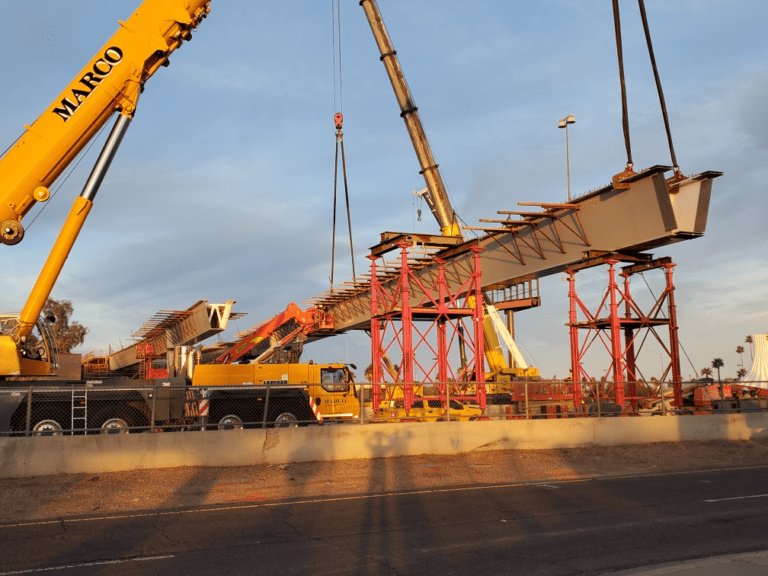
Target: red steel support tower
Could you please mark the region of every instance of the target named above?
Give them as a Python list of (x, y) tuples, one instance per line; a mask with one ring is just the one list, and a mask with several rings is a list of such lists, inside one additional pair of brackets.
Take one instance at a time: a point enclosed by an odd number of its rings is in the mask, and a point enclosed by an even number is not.
[[(647, 397), (647, 388), (643, 389), (646, 395), (641, 395), (639, 388), (644, 379), (636, 362), (646, 341), (650, 337), (655, 344), (661, 347), (669, 358), (669, 362), (666, 366), (662, 363), (660, 382), (672, 381), (674, 405), (678, 408), (682, 408), (682, 391), (678, 334), (672, 270), (675, 266), (668, 257), (654, 260), (616, 255), (591, 258), (581, 264), (566, 271), (569, 276), (569, 321), (571, 352), (571, 367), (574, 383), (590, 380), (582, 362), (592, 344), (599, 339), (608, 352), (611, 360), (608, 370), (613, 378), (613, 400), (621, 407), (627, 401), (635, 410), (640, 400)], [(596, 310), (592, 313), (576, 294), (575, 277), (577, 271), (599, 265), (608, 265), (608, 288)], [(630, 277), (637, 273), (662, 267), (665, 272), (665, 288), (659, 297), (655, 298), (649, 313), (644, 313), (630, 292)], [(624, 280), (623, 286), (617, 283), (615, 265), (622, 261), (634, 263), (623, 268), (620, 275)], [(581, 401), (579, 386), (574, 386), (574, 401), (578, 407)], [(657, 330), (664, 327), (668, 329), (668, 345)], [(583, 340), (579, 338), (579, 330), (587, 330)], [(579, 312), (584, 319), (579, 320)]]
[[(397, 284), (393, 291), (386, 290), (376, 263), (376, 257), (371, 254), (371, 322), (373, 401), (373, 410), (377, 411), (382, 400), (393, 400), (395, 389), (401, 388), (405, 411), (411, 410), (415, 395), (414, 385), (429, 383), (439, 390), (439, 395), (431, 396), (425, 393), (423, 399), (440, 399), (444, 406), (449, 396), (455, 399), (476, 401), (483, 410), (486, 406), (483, 327), (483, 318), (479, 248), (471, 247), (474, 252), (473, 267), (457, 290), (451, 291), (446, 276), (445, 261), (436, 256), (437, 274), (427, 282), (412, 272), (420, 265), (409, 260), (409, 243), (399, 243), (400, 258)], [(466, 363), (454, 370), (450, 361), (457, 361), (459, 348), (465, 350)], [(389, 396), (382, 398), (382, 387), (375, 384), (392, 384), (384, 389)], [(390, 356), (400, 359), (400, 365), (392, 363)]]

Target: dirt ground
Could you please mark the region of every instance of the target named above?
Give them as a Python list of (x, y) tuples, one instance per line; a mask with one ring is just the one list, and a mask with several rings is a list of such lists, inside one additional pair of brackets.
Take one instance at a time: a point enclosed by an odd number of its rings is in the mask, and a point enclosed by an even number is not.
[(546, 481), (561, 479), (747, 467), (768, 465), (768, 441), (749, 442), (672, 443), (630, 446), (528, 451), (479, 451), (457, 456), (423, 456), (265, 466), (214, 468), (190, 467), (96, 474), (65, 475), (0, 480), (0, 524), (46, 519), (197, 507), (203, 505), (216, 505), (415, 490), (451, 486)]

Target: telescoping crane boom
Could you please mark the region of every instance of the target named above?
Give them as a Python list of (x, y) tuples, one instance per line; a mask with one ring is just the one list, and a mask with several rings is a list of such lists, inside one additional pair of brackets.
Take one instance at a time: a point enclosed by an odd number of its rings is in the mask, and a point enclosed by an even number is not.
[(427, 188), (424, 198), (437, 221), (444, 236), (462, 236), (457, 217), (450, 203), (438, 166), (435, 161), (418, 113), (414, 100), (406, 81), (395, 50), (385, 26), (377, 4), (375, 0), (362, 0), (360, 3), (364, 10), (375, 39), (401, 111), (401, 116), (404, 121), (416, 153)]
[(0, 161), (0, 241), (7, 245), (17, 244), (24, 237), (23, 218), (37, 202), (45, 202), (50, 196), (50, 186), (116, 111), (119, 115), (105, 146), (80, 196), (76, 199), (38, 279), (18, 319), (14, 322), (4, 321), (0, 329), (0, 377), (50, 374), (53, 351), (48, 344), (39, 358), (29, 358), (22, 347), (30, 334), (91, 208), (97, 191), (135, 112), (144, 84), (160, 67), (168, 64), (170, 55), (186, 40), (191, 39), (192, 32), (209, 13), (211, 0), (145, 0), (126, 22), (119, 21), (119, 29), (96, 54), (46, 110), (26, 131)]
[[(426, 183), (426, 189), (419, 194), (424, 198), (437, 221), (443, 236), (462, 236), (456, 213), (452, 207), (438, 167), (435, 161), (414, 101), (379, 9), (376, 0), (361, 0), (360, 4), (363, 8), (372, 31), (397, 100), (408, 132), (421, 167), (421, 171)], [(485, 355), (491, 374), (495, 377), (500, 374), (503, 379), (508, 367), (490, 316), (486, 313), (484, 320)], [(525, 374), (538, 375), (537, 369), (529, 369)], [(506, 330), (502, 323), (498, 325), (500, 329)]]

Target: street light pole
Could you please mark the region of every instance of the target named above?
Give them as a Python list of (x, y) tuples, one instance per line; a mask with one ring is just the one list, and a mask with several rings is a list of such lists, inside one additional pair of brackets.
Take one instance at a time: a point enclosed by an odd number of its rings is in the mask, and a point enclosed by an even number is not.
[(660, 383), (663, 378), (664, 374), (664, 355), (663, 353), (653, 349), (647, 348), (649, 352), (651, 352), (658, 353), (660, 357), (660, 362), (661, 372), (659, 382), (660, 380)]
[(559, 120), (558, 128), (564, 128), (566, 137), (566, 148), (567, 170), (568, 197), (568, 201), (571, 202), (571, 190), (570, 173), (569, 152), (568, 129), (568, 125), (575, 123), (575, 118), (573, 114), (569, 114), (566, 118)]

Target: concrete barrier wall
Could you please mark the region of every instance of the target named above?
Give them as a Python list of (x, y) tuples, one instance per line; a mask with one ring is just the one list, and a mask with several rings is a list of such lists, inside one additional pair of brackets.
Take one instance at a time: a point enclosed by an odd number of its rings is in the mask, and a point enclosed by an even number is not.
[(593, 445), (610, 445), (723, 440), (748, 440), (768, 437), (768, 412), (724, 415), (617, 418), (590, 418), (472, 422), (415, 423), (329, 426), (262, 430), (239, 430), (175, 433), (25, 438), (0, 438), (0, 477), (27, 477), (56, 474), (92, 473), (186, 466), (239, 466), (429, 454), (456, 454), (479, 450), (572, 448)]

